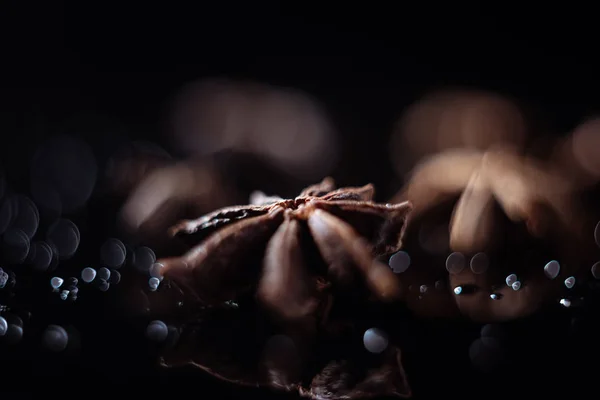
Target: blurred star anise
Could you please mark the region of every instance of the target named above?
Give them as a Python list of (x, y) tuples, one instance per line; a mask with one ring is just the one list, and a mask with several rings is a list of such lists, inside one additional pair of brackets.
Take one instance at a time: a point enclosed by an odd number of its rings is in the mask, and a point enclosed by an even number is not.
[[(495, 148), (484, 151), (465, 149), (455, 149), (439, 153), (420, 164), (413, 172), (410, 180), (396, 199), (411, 201), (414, 207), (404, 249), (410, 253), (413, 262), (429, 266), (402, 275), (403, 284), (421, 284), (430, 275), (439, 275), (449, 251), (461, 253), (461, 258), (471, 258), (470, 268), (462, 266), (459, 272), (449, 272), (450, 287), (471, 288), (459, 296), (449, 289), (417, 299), (416, 294), (405, 299), (409, 307), (419, 315), (454, 314), (451, 306), (454, 302), (463, 315), (482, 322), (505, 320), (531, 315), (544, 303), (559, 295), (562, 281), (572, 275), (582, 280), (588, 272), (580, 267), (593, 264), (595, 245), (588, 210), (584, 205), (580, 188), (564, 174), (561, 166), (525, 155), (510, 148)], [(446, 229), (449, 234), (442, 252), (423, 251), (419, 232), (428, 224), (440, 225), (449, 222)], [(562, 279), (548, 279), (544, 274), (544, 265), (554, 258), (560, 262)], [(515, 289), (506, 283), (506, 277), (512, 273), (517, 274), (524, 290)], [(486, 259), (484, 271), (475, 271), (473, 261), (477, 255)]]
[[(184, 327), (178, 347), (164, 354), (163, 365), (170, 366), (192, 364), (222, 379), (242, 384), (261, 385), (299, 392), (313, 398), (348, 399), (390, 395), (408, 397), (410, 391), (400, 359), (400, 350), (392, 342), (383, 354), (369, 356), (362, 344), (363, 323), (373, 317), (355, 318), (370, 306), (372, 298), (387, 302), (400, 298), (400, 284), (389, 266), (376, 260), (376, 256), (395, 252), (400, 248), (407, 217), (411, 208), (410, 203), (378, 204), (373, 202), (374, 186), (334, 189), (333, 179), (327, 178), (320, 183), (307, 188), (296, 198), (287, 200), (255, 194), (251, 205), (223, 208), (196, 220), (184, 221), (171, 228), (170, 234), (192, 243), (191, 249), (183, 256), (159, 260), (164, 277), (176, 284), (188, 299), (196, 300), (201, 309)], [(282, 335), (291, 339), (277, 343), (291, 343), (296, 352), (283, 349), (272, 351), (272, 337)]]

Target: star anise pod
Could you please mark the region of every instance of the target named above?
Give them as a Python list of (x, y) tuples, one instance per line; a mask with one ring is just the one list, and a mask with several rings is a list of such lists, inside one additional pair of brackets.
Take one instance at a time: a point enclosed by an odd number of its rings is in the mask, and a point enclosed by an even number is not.
[(383, 300), (394, 300), (400, 293), (396, 278), (387, 265), (374, 260), (375, 256), (394, 252), (400, 248), (405, 221), (411, 208), (408, 202), (397, 204), (377, 204), (372, 201), (374, 190), (372, 185), (355, 188), (335, 189), (332, 179), (325, 179), (321, 183), (307, 188), (295, 199), (282, 200), (270, 199), (272, 203), (223, 208), (198, 219), (184, 221), (169, 229), (172, 236), (184, 235), (196, 245), (181, 257), (160, 260), (164, 276), (172, 279), (204, 302), (220, 302), (236, 298), (257, 278), (262, 264), (262, 275), (258, 283), (258, 296), (264, 303), (283, 316), (293, 318), (304, 316), (311, 311), (311, 293), (316, 283), (310, 283), (307, 274), (319, 275), (319, 271), (310, 271), (303, 246), (309, 247), (313, 242), (327, 267), (326, 276), (335, 284), (349, 285), (356, 273), (362, 275), (375, 296)]
[[(353, 308), (360, 304), (363, 310), (372, 298), (386, 302), (398, 299), (401, 295), (399, 282), (388, 266), (376, 260), (377, 255), (394, 253), (400, 248), (410, 206), (408, 202), (397, 204), (378, 204), (373, 202), (373, 185), (335, 190), (333, 180), (327, 177), (321, 183), (305, 188), (297, 198), (287, 200), (257, 195), (253, 196), (254, 204), (221, 209), (198, 219), (181, 222), (170, 230), (170, 235), (191, 241), (192, 248), (183, 256), (159, 260), (163, 266), (162, 275), (182, 289), (186, 297), (202, 305), (193, 322), (187, 324), (177, 348), (164, 355), (164, 364), (170, 366), (193, 364), (220, 378), (242, 384), (259, 385), (298, 391), (302, 394), (316, 399), (357, 398), (391, 395), (406, 397), (410, 395), (398, 348), (392, 344), (380, 357), (369, 358), (362, 346), (362, 332), (355, 317), (362, 312)], [(269, 337), (283, 334), (290, 338), (296, 349), (296, 356), (285, 357), (287, 350), (269, 351)], [(347, 346), (340, 345), (350, 338), (356, 339)], [(343, 301), (333, 301), (338, 294)]]

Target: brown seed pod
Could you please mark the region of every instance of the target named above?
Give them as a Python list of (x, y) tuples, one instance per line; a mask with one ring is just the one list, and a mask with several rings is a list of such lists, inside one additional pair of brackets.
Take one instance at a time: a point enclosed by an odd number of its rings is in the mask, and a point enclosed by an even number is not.
[(285, 390), (296, 390), (302, 395), (316, 399), (363, 398), (389, 395), (403, 397), (411, 396), (398, 349), (392, 342), (380, 356), (368, 356), (362, 345), (361, 321), (369, 319), (365, 306), (374, 298), (388, 303), (401, 297), (399, 281), (388, 266), (374, 259), (377, 255), (395, 253), (400, 247), (411, 204), (378, 204), (373, 202), (374, 186), (336, 189), (332, 180), (328, 178), (307, 188), (295, 199), (285, 199), (254, 196), (257, 204), (224, 208), (195, 220), (184, 221), (172, 227), (169, 234), (186, 240), (192, 248), (182, 256), (160, 260), (164, 277), (182, 290), (187, 302), (197, 303), (197, 314), (189, 315), (178, 345), (163, 355), (163, 365), (171, 367), (192, 364), (222, 379), (245, 385), (262, 385)]

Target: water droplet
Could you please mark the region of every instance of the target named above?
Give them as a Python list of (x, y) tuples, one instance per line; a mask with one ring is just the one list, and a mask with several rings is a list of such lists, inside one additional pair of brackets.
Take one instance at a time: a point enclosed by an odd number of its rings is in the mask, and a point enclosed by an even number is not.
[(80, 243), (80, 232), (77, 226), (72, 221), (65, 219), (59, 219), (50, 226), (47, 231), (46, 236), (48, 243), (52, 245), (56, 251), (57, 255), (61, 260), (65, 260), (71, 258), (77, 250)]
[(135, 252), (135, 259), (134, 266), (138, 271), (148, 273), (153, 264), (156, 262), (156, 256), (153, 250), (147, 247), (139, 247)]
[(8, 329), (8, 323), (4, 317), (0, 316), (0, 337), (4, 336), (6, 333)]
[(2, 271), (0, 273), (0, 289), (3, 289), (7, 284), (9, 279), (9, 275), (6, 272)]
[(66, 349), (69, 340), (69, 336), (67, 332), (63, 327), (56, 325), (49, 325), (44, 332), (42, 338), (42, 345), (47, 349), (54, 352), (60, 352)]
[(515, 283), (518, 279), (516, 274), (511, 274), (507, 276), (505, 280), (507, 286), (511, 286), (512, 288), (513, 283)]
[(600, 262), (596, 262), (591, 268), (591, 272), (594, 278), (596, 279), (600, 279)]
[(576, 281), (575, 277), (571, 276), (567, 278), (566, 278), (564, 282), (564, 284), (568, 289), (572, 289), (574, 286), (576, 282)]
[(121, 275), (118, 270), (114, 270), (111, 272), (109, 284), (110, 283), (112, 284), (116, 284), (115, 285), (119, 283), (121, 279)]
[(454, 288), (454, 292), (456, 295), (460, 295), (462, 292), (462, 287), (460, 286), (458, 286)]
[(69, 277), (66, 281), (66, 285), (68, 286), (75, 287), (77, 286), (79, 282), (77, 278), (73, 277)]
[(97, 272), (97, 276), (100, 280), (101, 279), (108, 281), (110, 278), (110, 276), (111, 274), (109, 269), (105, 267), (101, 267)]
[(568, 299), (561, 299), (559, 303), (565, 307), (567, 308), (571, 306), (571, 301)]
[(419, 291), (420, 289), (420, 293), (426, 293), (428, 291), (428, 287), (425, 285), (421, 285)]
[(158, 320), (153, 320), (155, 321), (150, 322), (146, 329), (146, 334), (147, 338), (155, 342), (162, 342), (167, 338), (168, 334), (168, 328), (166, 324), (162, 321)]
[(62, 300), (67, 300), (69, 293), (69, 291), (67, 290), (62, 290), (60, 294), (61, 301)]
[(155, 277), (151, 277), (148, 282), (149, 282), (149, 286), (151, 291), (156, 291), (160, 283), (160, 281), (159, 279)]
[(554, 260), (552, 260), (545, 265), (544, 269), (544, 273), (548, 279), (554, 279), (559, 275), (560, 271), (560, 265), (558, 261)]
[(439, 290), (443, 289), (444, 285), (444, 282), (440, 280), (439, 280), (435, 282), (435, 288)]
[(371, 328), (366, 330), (363, 336), (363, 342), (366, 349), (368, 351), (371, 353), (375, 353), (377, 354), (382, 352), (388, 347), (389, 341), (386, 333), (381, 330), (377, 328)]
[(50, 282), (51, 285), (54, 290), (55, 288), (55, 290), (61, 287), (64, 281), (62, 278), (58, 277), (53, 277)]
[(10, 227), (4, 234), (2, 238), (2, 253), (4, 260), (12, 264), (20, 264), (25, 261), (30, 251), (30, 241), (28, 236), (21, 230)]
[(124, 244), (119, 240), (115, 238), (110, 238), (104, 242), (100, 250), (102, 262), (103, 262), (105, 266), (116, 269), (121, 267), (125, 261), (126, 257), (126, 248)]
[(598, 246), (600, 246), (600, 220), (596, 225), (595, 227), (594, 234), (595, 241)]
[(405, 272), (409, 267), (411, 263), (411, 259), (408, 253), (403, 251), (399, 251), (390, 257), (389, 264), (393, 272), (399, 274)]
[(100, 278), (100, 279), (97, 280), (99, 290), (105, 292), (109, 290), (110, 286), (110, 285), (107, 281)]
[(521, 282), (519, 281), (514, 282), (511, 286), (511, 288), (515, 291), (516, 291), (520, 290), (521, 286)]
[(232, 308), (236, 309), (240, 307), (239, 306), (235, 301), (231, 300), (227, 300), (224, 304), (229, 307)]
[(50, 245), (44, 242), (40, 241), (33, 243), (30, 249), (31, 260), (34, 270), (41, 272), (47, 271), (50, 267), (52, 263), (56, 259)]
[(164, 265), (160, 263), (154, 263), (150, 269), (150, 276), (156, 278), (161, 279), (161, 281), (163, 277), (161, 272), (164, 267)]
[(81, 276), (82, 280), (86, 283), (90, 283), (91, 282), (95, 279), (97, 274), (95, 270), (91, 267), (87, 267), (82, 270)]
[(21, 341), (21, 340), (23, 336), (23, 327), (19, 325), (10, 323), (8, 326), (4, 339), (8, 344), (12, 345), (16, 344)]
[(74, 301), (77, 299), (78, 291), (79, 289), (77, 288), (75, 288), (69, 292), (68, 296), (69, 300)]
[(492, 300), (498, 300), (502, 299), (503, 295), (500, 293), (493, 293), (489, 295)]
[(463, 254), (458, 252), (454, 252), (447, 257), (446, 262), (446, 268), (449, 273), (454, 274), (458, 274), (464, 269), (465, 265), (465, 258)]
[(476, 254), (471, 258), (470, 265), (471, 271), (475, 274), (480, 274), (485, 273), (488, 268), (489, 264), (489, 260), (486, 254), (482, 252)]

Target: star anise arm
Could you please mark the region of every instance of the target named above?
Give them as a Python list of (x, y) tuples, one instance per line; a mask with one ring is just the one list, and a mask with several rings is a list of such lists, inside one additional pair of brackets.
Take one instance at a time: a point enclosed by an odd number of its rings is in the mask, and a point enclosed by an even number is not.
[(194, 246), (218, 230), (226, 226), (247, 218), (267, 214), (271, 208), (271, 205), (261, 206), (248, 205), (244, 206), (234, 206), (222, 208), (196, 219), (185, 220), (181, 221), (169, 228), (168, 233), (170, 237), (178, 237), (184, 240), (192, 246)]
[(301, 228), (299, 220), (286, 218), (270, 240), (267, 246), (263, 263), (263, 273), (258, 286), (257, 295), (260, 301), (272, 311), (276, 316), (288, 321), (296, 321), (310, 315), (315, 309), (317, 305), (314, 290), (315, 286), (311, 282), (301, 244)]
[(430, 158), (415, 168), (406, 187), (391, 201), (395, 203), (406, 200), (412, 201), (414, 208), (410, 218), (415, 218), (446, 200), (455, 196), (462, 191), (475, 170), (479, 167), (483, 154), (478, 151), (461, 149), (447, 151)]
[(362, 201), (372, 201), (374, 196), (375, 190), (373, 184), (367, 184), (367, 185), (360, 187), (341, 188), (331, 192), (321, 197), (320, 199), (326, 201), (337, 201), (341, 200)]
[(589, 226), (586, 210), (579, 200), (577, 188), (557, 171), (531, 159), (505, 152), (487, 153), (483, 165), (483, 171), (488, 177), (487, 179), (496, 199), (507, 215), (514, 221), (524, 221), (530, 234), (555, 244), (561, 255), (570, 261), (569, 269), (580, 263), (593, 262), (595, 245), (593, 238), (589, 233), (593, 228)]
[(265, 244), (273, 234), (283, 219), (283, 209), (279, 207), (274, 207), (267, 214), (246, 219), (217, 231), (182, 256), (157, 261), (163, 265), (162, 273), (167, 278), (173, 279), (176, 283), (207, 302), (219, 302), (236, 298), (239, 292), (249, 287), (258, 279), (261, 261)]
[(318, 199), (313, 202), (314, 206), (325, 210), (350, 224), (355, 231), (361, 236), (367, 239), (373, 246), (373, 251), (374, 255), (379, 255), (391, 253), (399, 250), (402, 245), (402, 240), (408, 221), (409, 216), (412, 209), (412, 204), (408, 202), (404, 202), (397, 204), (378, 204), (370, 202), (347, 201), (343, 200), (325, 201)]
[(373, 260), (371, 250), (363, 238), (358, 235), (349, 224), (323, 210), (315, 209), (308, 219), (308, 225), (317, 246), (323, 258), (329, 266), (329, 273), (332, 278), (343, 284), (347, 280), (348, 268), (354, 267), (365, 279), (368, 287), (378, 298), (388, 301), (397, 299), (400, 295), (400, 286), (396, 277), (388, 266)]
[(334, 180), (330, 177), (326, 177), (319, 183), (309, 186), (302, 191), (298, 197), (316, 197), (324, 195), (334, 190), (335, 190), (335, 184)]
[(543, 205), (553, 210), (560, 219), (561, 224), (570, 227), (576, 220), (569, 199), (573, 191), (571, 184), (557, 174), (546, 171), (544, 166), (529, 159), (507, 152), (487, 152), (483, 160), (482, 169), (498, 202), (508, 217), (514, 221), (524, 220), (534, 231), (536, 225), (542, 223), (543, 215), (539, 215), (540, 207)]
[(466, 252), (470, 252), (485, 251), (490, 243), (494, 221), (494, 197), (488, 186), (485, 176), (479, 171), (475, 171), (469, 181), (466, 187), (456, 205), (450, 221), (450, 246), (453, 251)]

